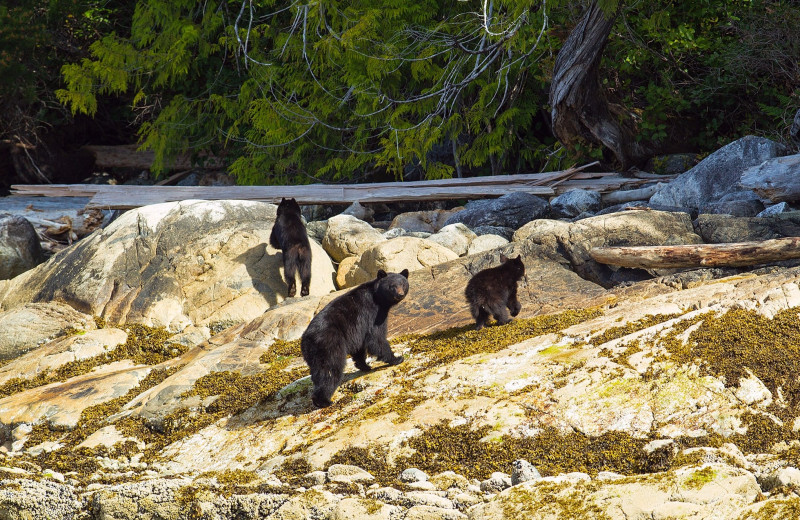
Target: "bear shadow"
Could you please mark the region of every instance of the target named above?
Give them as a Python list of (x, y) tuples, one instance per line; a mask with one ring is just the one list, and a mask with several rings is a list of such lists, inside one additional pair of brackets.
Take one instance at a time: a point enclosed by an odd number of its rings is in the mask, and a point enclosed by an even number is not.
[[(277, 305), (286, 299), (279, 299), (278, 295), (286, 293), (287, 289), (282, 272), (283, 259), (280, 251), (270, 252), (266, 244), (262, 243), (253, 247), (236, 257), (236, 260), (244, 265), (251, 279), (253, 288), (262, 296), (271, 308)], [(270, 276), (269, 272), (274, 269), (276, 273), (275, 276)]]

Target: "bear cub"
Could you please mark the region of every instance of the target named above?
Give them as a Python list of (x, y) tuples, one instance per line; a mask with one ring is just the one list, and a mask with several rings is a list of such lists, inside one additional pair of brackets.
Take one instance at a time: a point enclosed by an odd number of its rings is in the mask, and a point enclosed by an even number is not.
[(295, 274), (299, 271), (301, 282), (301, 296), (308, 296), (311, 276), (311, 249), (306, 229), (301, 218), (301, 208), (294, 198), (282, 198), (277, 210), (277, 216), (270, 235), (269, 242), (271, 246), (283, 252), (284, 274), (288, 289), (288, 297), (295, 297), (296, 289)]
[(476, 329), (480, 330), (484, 327), (489, 317), (493, 316), (499, 325), (510, 323), (509, 310), (511, 316), (517, 316), (521, 309), (521, 305), (517, 298), (517, 283), (525, 274), (525, 267), (519, 255), (512, 260), (501, 253), (500, 258), (501, 262), (499, 266), (482, 270), (472, 277), (466, 286), (465, 293), (466, 298), (469, 303), (471, 313), (476, 322)]
[(321, 408), (331, 405), (331, 397), (340, 383), (348, 355), (352, 358), (357, 368), (363, 371), (372, 370), (365, 360), (368, 353), (392, 366), (403, 362), (403, 357), (395, 355), (387, 340), (387, 318), (389, 309), (405, 298), (409, 289), (407, 268), (400, 273), (388, 273), (379, 269), (376, 279), (360, 285), (330, 302), (313, 318), (301, 338), (301, 349), (303, 357), (309, 367), (313, 386), (312, 401), (315, 406)]

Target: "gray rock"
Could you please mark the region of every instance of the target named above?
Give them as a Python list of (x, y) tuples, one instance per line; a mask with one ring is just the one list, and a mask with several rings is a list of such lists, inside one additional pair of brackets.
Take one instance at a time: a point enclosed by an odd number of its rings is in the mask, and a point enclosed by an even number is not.
[(747, 169), (741, 176), (741, 186), (754, 191), (765, 203), (792, 202), (800, 200), (800, 158), (800, 154), (772, 158)]
[(468, 203), (463, 210), (449, 217), (444, 225), (462, 223), (471, 228), (482, 226), (495, 226), (508, 227), (516, 229), (530, 221), (544, 216), (548, 213), (550, 208), (548, 202), (540, 197), (526, 193), (516, 192), (495, 199), (485, 200), (475, 200)]
[(699, 215), (695, 223), (695, 229), (705, 243), (716, 243), (758, 241), (788, 237), (800, 236), (800, 211), (791, 211), (767, 217), (733, 218), (726, 215), (715, 215), (707, 214)]
[(516, 485), (520, 483), (532, 480), (536, 480), (542, 478), (541, 475), (535, 466), (529, 462), (523, 459), (518, 459), (512, 463), (511, 485)]
[(428, 475), (423, 471), (416, 468), (408, 468), (403, 471), (400, 476), (400, 480), (403, 482), (413, 482), (428, 481)]
[(327, 221), (312, 221), (307, 223), (306, 227), (307, 233), (309, 238), (321, 244), (327, 230), (328, 225)]
[(649, 203), (692, 208), (699, 208), (709, 203), (717, 201), (728, 193), (739, 190), (739, 183), (743, 172), (748, 168), (759, 164), (766, 160), (782, 155), (786, 150), (783, 145), (762, 137), (746, 136), (723, 147), (710, 155), (690, 170), (682, 174), (667, 184), (662, 184), (650, 199)]
[(374, 480), (373, 475), (358, 466), (342, 464), (333, 464), (328, 468), (327, 475), (328, 479), (332, 482), (361, 482)]
[(46, 259), (37, 234), (33, 226), (27, 219), (19, 216), (0, 217), (0, 279), (10, 279), (36, 266)]
[(409, 508), (404, 517), (404, 520), (456, 520), (467, 519), (466, 515), (457, 510), (425, 505), (419, 505)]
[(356, 201), (346, 208), (342, 213), (342, 214), (354, 216), (355, 217), (366, 222), (372, 222), (374, 214), (374, 210), (372, 208), (361, 205), (358, 201)]
[(504, 473), (498, 472), (494, 472), (489, 479), (484, 480), (480, 484), (481, 491), (488, 493), (496, 493), (512, 486), (512, 481), (510, 476)]
[(796, 487), (800, 485), (800, 470), (791, 466), (781, 468), (762, 478), (759, 482), (763, 491), (769, 491), (777, 487), (788, 486)]
[(475, 234), (479, 236), (486, 235), (497, 235), (502, 237), (510, 241), (512, 238), (515, 230), (514, 228), (497, 226), (478, 226), (472, 229)]
[(698, 214), (697, 208), (693, 208), (655, 204), (645, 201), (632, 201), (606, 207), (596, 213), (596, 216), (611, 214), (633, 209), (640, 210), (652, 210), (676, 213), (677, 212), (688, 213), (692, 218), (696, 218)]
[(700, 209), (700, 213), (717, 214), (724, 214), (739, 217), (752, 217), (758, 215), (764, 208), (764, 204), (758, 200), (732, 200), (728, 201), (713, 202), (703, 205)]
[(757, 213), (756, 217), (761, 218), (769, 217), (792, 211), (792, 209), (787, 202), (780, 202), (780, 203), (772, 205), (766, 208), (758, 214)]
[(431, 506), (446, 509), (455, 509), (454, 504), (448, 499), (430, 492), (420, 491), (410, 491), (404, 495), (401, 505), (408, 507), (419, 506)]
[(554, 198), (550, 201), (550, 206), (557, 215), (565, 217), (574, 217), (584, 213), (593, 213), (601, 209), (602, 202), (600, 193), (596, 191), (592, 191), (580, 189), (573, 189), (562, 194)]

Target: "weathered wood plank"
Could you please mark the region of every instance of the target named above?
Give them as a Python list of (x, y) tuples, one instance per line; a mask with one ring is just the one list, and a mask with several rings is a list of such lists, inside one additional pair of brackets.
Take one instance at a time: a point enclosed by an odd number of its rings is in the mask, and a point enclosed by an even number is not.
[(790, 237), (757, 242), (748, 242), (713, 244), (697, 244), (666, 246), (599, 247), (591, 249), (589, 254), (597, 262), (624, 267), (639, 268), (676, 268), (720, 266), (739, 267), (749, 266), (778, 261), (800, 258), (800, 237)]

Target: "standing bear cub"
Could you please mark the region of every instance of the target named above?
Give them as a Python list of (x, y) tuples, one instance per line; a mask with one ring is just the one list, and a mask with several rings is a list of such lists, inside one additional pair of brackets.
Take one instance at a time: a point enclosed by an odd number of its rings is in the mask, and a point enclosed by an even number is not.
[(476, 321), (476, 329), (480, 330), (484, 327), (488, 318), (492, 315), (499, 325), (510, 323), (509, 311), (512, 316), (517, 316), (521, 309), (521, 305), (517, 298), (517, 283), (525, 275), (525, 267), (519, 255), (511, 260), (501, 253), (500, 258), (501, 262), (499, 266), (482, 270), (470, 279), (465, 290), (465, 295), (470, 307), (471, 314)]
[(294, 198), (282, 198), (277, 210), (277, 216), (271, 232), (269, 242), (272, 247), (283, 251), (284, 274), (288, 288), (288, 297), (295, 297), (296, 289), (295, 274), (299, 271), (301, 282), (301, 296), (308, 296), (311, 276), (311, 249), (305, 226), (302, 221), (300, 207)]
[(397, 365), (403, 361), (403, 356), (395, 356), (387, 340), (387, 318), (389, 309), (404, 299), (408, 292), (408, 269), (398, 273), (388, 273), (379, 269), (376, 279), (365, 283), (338, 297), (325, 306), (311, 321), (301, 338), (301, 349), (303, 357), (309, 367), (313, 386), (312, 401), (315, 406), (321, 408), (331, 405), (331, 397), (340, 383), (348, 355), (352, 357), (356, 367), (364, 372), (372, 369), (366, 362), (367, 353), (391, 365)]

